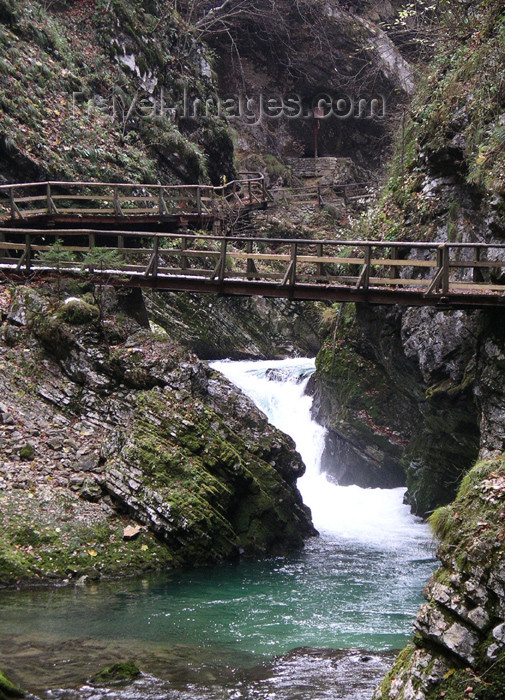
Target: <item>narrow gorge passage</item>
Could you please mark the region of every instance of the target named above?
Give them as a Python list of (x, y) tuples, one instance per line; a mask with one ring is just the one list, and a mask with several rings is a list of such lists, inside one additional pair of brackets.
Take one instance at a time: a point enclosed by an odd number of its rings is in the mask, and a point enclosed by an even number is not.
[[(368, 649), (394, 648), (410, 631), (410, 624), (420, 598), (420, 593), (433, 568), (432, 543), (428, 526), (412, 515), (408, 506), (403, 504), (404, 489), (364, 489), (357, 486), (340, 487), (319, 470), (326, 430), (310, 417), (312, 398), (305, 394), (305, 388), (314, 368), (313, 359), (291, 359), (279, 361), (214, 362), (210, 365), (224, 374), (247, 394), (268, 417), (270, 422), (293, 438), (306, 466), (306, 474), (297, 482), (305, 503), (311, 508), (314, 525), (321, 535), (307, 544), (306, 549), (314, 558), (327, 563), (320, 571), (322, 581), (326, 579), (331, 600), (335, 602), (334, 619), (326, 622), (336, 635), (334, 647), (361, 646)], [(333, 575), (337, 590), (341, 587), (342, 599), (334, 598), (335, 592), (331, 592)], [(343, 565), (345, 569), (344, 580), (339, 580)]]
[[(311, 398), (303, 392), (315, 365), (312, 359), (279, 361), (211, 363), (247, 393), (278, 427), (292, 434), (308, 468), (298, 485), (309, 507), (321, 536), (309, 539), (304, 550), (291, 555), (119, 581), (92, 586), (35, 591), (5, 591), (0, 595), (1, 640), (11, 651), (7, 669), (24, 674), (26, 686), (37, 693), (50, 688), (42, 697), (62, 700), (91, 699), (127, 700), (140, 699), (221, 700), (234, 698), (304, 700), (367, 700), (393, 658), (388, 651), (400, 648), (410, 638), (412, 622), (421, 599), (421, 589), (434, 568), (429, 530), (402, 505), (403, 489), (386, 490), (336, 486), (318, 472), (325, 431), (310, 418)], [(82, 683), (106, 663), (133, 658), (146, 675), (126, 688), (98, 689)]]

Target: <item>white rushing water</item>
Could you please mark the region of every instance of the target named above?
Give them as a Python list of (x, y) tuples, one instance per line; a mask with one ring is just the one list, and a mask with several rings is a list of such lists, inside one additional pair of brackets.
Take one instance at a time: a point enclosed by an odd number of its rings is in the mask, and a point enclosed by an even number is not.
[(339, 486), (328, 479), (325, 473), (320, 473), (320, 464), (324, 445), (326, 430), (312, 419), (310, 413), (312, 398), (304, 393), (310, 374), (315, 370), (314, 359), (295, 359), (276, 361), (219, 361), (211, 363), (211, 367), (221, 372), (253, 400), (260, 409), (264, 411), (271, 423), (293, 438), (306, 466), (306, 474), (297, 482), (305, 504), (311, 508), (314, 525), (323, 534), (384, 549), (425, 546), (430, 540), (428, 527), (410, 513), (409, 507), (403, 504), (405, 488), (383, 489), (364, 489), (357, 486)]

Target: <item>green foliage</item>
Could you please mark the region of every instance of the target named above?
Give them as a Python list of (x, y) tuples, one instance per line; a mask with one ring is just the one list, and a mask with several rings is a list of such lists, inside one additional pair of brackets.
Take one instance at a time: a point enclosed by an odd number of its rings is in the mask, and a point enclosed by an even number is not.
[(123, 259), (118, 251), (114, 249), (109, 249), (102, 247), (93, 247), (85, 254), (82, 263), (82, 269), (91, 272), (95, 270), (101, 271), (110, 269), (114, 270), (122, 267), (124, 263)]
[(55, 265), (59, 268), (64, 262), (71, 262), (75, 260), (75, 254), (66, 247), (65, 247), (63, 239), (57, 239), (54, 243), (50, 245), (48, 250), (39, 251), (39, 260), (51, 265)]
[(30, 443), (26, 443), (26, 444), (22, 446), (19, 452), (19, 455), (22, 460), (29, 461), (33, 459), (35, 455), (35, 450), (34, 446)]
[(455, 561), (460, 569), (464, 569), (469, 558), (476, 562), (484, 557), (488, 567), (496, 556), (500, 560), (505, 534), (505, 512), (503, 508), (505, 501), (505, 457), (479, 461), (468, 473), (462, 481), (455, 501), (451, 504), (435, 511), (429, 521), (435, 533), (440, 539), (440, 552)]
[(443, 539), (448, 536), (457, 524), (454, 521), (453, 514), (451, 508), (447, 506), (442, 506), (434, 511), (432, 515), (429, 517), (428, 521), (434, 533), (439, 539)]
[(132, 660), (127, 662), (120, 662), (107, 667), (92, 676), (90, 682), (96, 685), (107, 685), (112, 683), (125, 682), (131, 681), (140, 676), (141, 673), (139, 669)]
[(473, 198), (487, 194), (505, 197), (505, 129), (502, 116), (505, 108), (505, 89), (501, 67), (505, 60), (505, 24), (502, 4), (497, 0), (476, 0), (470, 3), (455, 3), (444, 0), (440, 3), (442, 40), (437, 47), (436, 56), (420, 78), (417, 92), (403, 120), (399, 116), (395, 126), (396, 138), (389, 178), (377, 207), (368, 218), (367, 227), (374, 235), (387, 240), (434, 240), (439, 235), (441, 223), (446, 224), (448, 241), (458, 241), (466, 226), (470, 230), (470, 222), (466, 222), (458, 210), (458, 202), (441, 199), (422, 189), (433, 178), (449, 176), (467, 189)]

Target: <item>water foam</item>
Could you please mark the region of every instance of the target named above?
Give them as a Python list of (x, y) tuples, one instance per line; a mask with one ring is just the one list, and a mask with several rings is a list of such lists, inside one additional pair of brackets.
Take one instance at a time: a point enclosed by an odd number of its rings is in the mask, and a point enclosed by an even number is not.
[(315, 368), (314, 360), (309, 358), (297, 358), (280, 361), (220, 361), (211, 363), (212, 367), (221, 372), (253, 400), (260, 409), (264, 411), (271, 423), (293, 438), (306, 466), (306, 474), (297, 482), (305, 504), (311, 508), (314, 525), (322, 533), (344, 540), (349, 540), (381, 549), (411, 547), (417, 543), (424, 546), (428, 539), (428, 527), (410, 513), (409, 507), (403, 503), (405, 489), (364, 489), (357, 486), (340, 486), (327, 478), (326, 474), (320, 471), (321, 458), (325, 442), (326, 430), (311, 418), (312, 397), (305, 394), (308, 378)]

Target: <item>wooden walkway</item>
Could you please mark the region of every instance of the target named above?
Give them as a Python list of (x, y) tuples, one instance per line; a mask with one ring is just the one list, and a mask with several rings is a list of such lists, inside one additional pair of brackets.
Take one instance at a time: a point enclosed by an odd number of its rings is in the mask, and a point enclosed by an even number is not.
[[(232, 295), (253, 295), (297, 299), (439, 307), (443, 309), (505, 307), (505, 244), (384, 242), (364, 241), (262, 239), (185, 233), (171, 234), (83, 229), (47, 230), (0, 228), (0, 277), (21, 280), (56, 275), (88, 275), (114, 285), (146, 287), (175, 291), (207, 292)], [(63, 240), (68, 261), (48, 263), (41, 258), (56, 238)], [(85, 257), (93, 249), (115, 252), (115, 262), (91, 268)]]
[(97, 223), (102, 226), (137, 224), (141, 222), (192, 222), (207, 223), (232, 221), (242, 213), (254, 209), (265, 208), (271, 198), (266, 189), (264, 177), (261, 173), (240, 173), (239, 179), (217, 187), (209, 185), (178, 185), (172, 186), (131, 183), (63, 182), (54, 181), (0, 185), (0, 224), (4, 226), (19, 226), (51, 224), (59, 226), (77, 223), (81, 226), (91, 226)]

